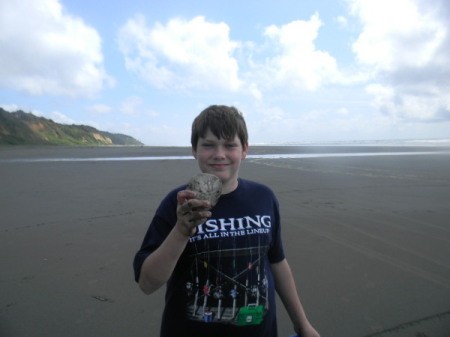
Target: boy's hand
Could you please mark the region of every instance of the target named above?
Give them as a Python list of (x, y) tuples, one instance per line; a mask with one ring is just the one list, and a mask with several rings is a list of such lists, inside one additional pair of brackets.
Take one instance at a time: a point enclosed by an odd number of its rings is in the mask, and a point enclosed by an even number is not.
[(309, 322), (302, 328), (295, 329), (296, 332), (298, 337), (320, 337), (320, 335), (312, 326)]
[(207, 218), (211, 216), (211, 212), (209, 212), (211, 205), (209, 201), (195, 199), (196, 193), (192, 191), (188, 190), (184, 190), (177, 193), (177, 227), (183, 235), (189, 237), (195, 234), (196, 227), (201, 224), (205, 222)]

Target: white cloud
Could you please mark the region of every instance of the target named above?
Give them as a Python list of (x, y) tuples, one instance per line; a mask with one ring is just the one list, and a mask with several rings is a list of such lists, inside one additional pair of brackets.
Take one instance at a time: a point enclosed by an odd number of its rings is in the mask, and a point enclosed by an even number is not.
[(255, 83), (250, 83), (247, 87), (247, 89), (250, 94), (254, 99), (258, 101), (262, 100), (263, 96), (262, 93), (258, 87), (259, 86)]
[(20, 110), (27, 113), (31, 113), (36, 116), (40, 117), (44, 117), (46, 115), (45, 114), (38, 110), (24, 106), (20, 106), (16, 104), (0, 104), (0, 107), (9, 112), (15, 112), (19, 110)]
[(96, 114), (106, 114), (112, 111), (112, 109), (109, 105), (103, 104), (95, 104), (89, 107), (88, 108), (89, 111)]
[(127, 21), (119, 31), (119, 46), (124, 56), (126, 68), (135, 73), (157, 88), (174, 89), (219, 89), (246, 94), (260, 101), (265, 93), (275, 88), (298, 90), (314, 91), (327, 84), (346, 84), (360, 82), (365, 78), (359, 72), (344, 76), (340, 71), (335, 58), (328, 53), (316, 47), (316, 42), (322, 22), (316, 12), (308, 21), (296, 20), (280, 26), (270, 25), (263, 30), (266, 40), (264, 44), (258, 44), (253, 41), (232, 41), (229, 36), (230, 30), (227, 24), (208, 22), (202, 15), (189, 20), (177, 18), (169, 20), (166, 24), (156, 23), (151, 26), (147, 24), (143, 16), (137, 16)]
[(163, 146), (168, 144), (167, 141), (170, 140), (170, 145), (177, 146), (189, 146), (190, 134), (189, 127), (185, 126), (178, 125), (169, 125), (165, 124), (155, 125), (151, 123), (148, 123), (141, 125), (137, 128), (131, 126), (128, 128), (123, 127), (124, 133), (131, 135), (142, 142), (147, 145), (156, 146)]
[(282, 86), (313, 91), (325, 84), (339, 81), (340, 77), (336, 61), (329, 53), (317, 49), (315, 45), (319, 29), (323, 25), (317, 12), (307, 21), (299, 20), (280, 26), (272, 25), (266, 28), (264, 34), (269, 40), (272, 47), (276, 54), (270, 58), (264, 67), (269, 70), (271, 80)]
[(375, 105), (383, 112), (395, 119), (405, 119), (413, 121), (431, 121), (450, 120), (450, 106), (449, 102), (450, 82), (450, 59), (446, 56), (450, 54), (450, 22), (447, 17), (450, 10), (450, 3), (445, 0), (439, 0), (428, 2), (416, 0), (381, 1), (361, 0), (348, 0), (353, 15), (360, 21), (362, 30), (352, 47), (358, 60), (363, 66), (371, 67), (375, 70), (372, 82), (366, 90), (373, 95)]
[(237, 43), (230, 40), (228, 24), (222, 23), (207, 22), (204, 17), (198, 16), (188, 21), (180, 18), (172, 19), (165, 24), (157, 23), (150, 28), (141, 15), (129, 20), (119, 31), (119, 46), (124, 55), (127, 69), (133, 71), (153, 85), (159, 88), (166, 88), (170, 87), (181, 89), (192, 88), (203, 89), (213, 87), (234, 91), (240, 88), (241, 83), (238, 77), (238, 64), (233, 55), (234, 50), (238, 47)]
[(13, 112), (17, 111), (21, 109), (18, 105), (14, 104), (0, 104), (0, 108), (4, 109), (4, 110), (9, 112)]
[[(266, 112), (276, 112), (282, 118), (270, 118), (270, 116), (257, 120), (253, 120), (249, 123), (252, 143), (285, 143), (320, 142), (355, 140), (390, 139), (404, 136), (406, 134), (399, 134), (391, 118), (371, 111), (351, 111), (343, 107), (336, 109), (329, 107), (308, 110), (298, 113), (294, 110), (288, 111), (281, 107), (273, 107)], [(282, 129), (282, 133), (276, 131)]]
[(348, 109), (344, 107), (343, 107), (336, 109), (336, 115), (341, 116), (348, 116), (350, 113)]
[[(372, 84), (367, 86), (366, 90), (374, 97), (374, 103), (377, 108), (384, 113), (391, 116), (396, 120), (405, 119), (413, 121), (441, 121), (450, 119), (450, 97), (445, 89), (430, 87), (423, 87), (418, 90), (411, 91), (403, 87), (396, 87), (388, 85), (378, 84)], [(413, 85), (417, 89), (419, 85)]]
[(106, 85), (113, 85), (113, 80), (106, 73), (103, 66), (103, 56), (101, 50), (101, 40), (96, 30), (84, 23), (82, 19), (66, 14), (58, 0), (28, 0), (24, 1), (8, 0), (1, 0), (0, 5), (0, 44), (2, 48), (0, 55), (0, 86), (7, 88), (24, 91), (34, 95), (41, 95), (45, 94), (75, 96), (90, 96), (98, 92)]
[(60, 112), (56, 111), (52, 112), (51, 112), (50, 116), (49, 118), (50, 118), (57, 123), (66, 124), (77, 124), (77, 122), (66, 115)]
[(121, 112), (127, 115), (138, 115), (141, 113), (142, 107), (142, 98), (141, 98), (137, 96), (131, 96), (133, 97), (129, 97), (121, 104), (120, 109)]
[(422, 8), (416, 1), (408, 0), (399, 0), (395, 1), (385, 0), (374, 1), (366, 0), (351, 0), (352, 13), (358, 16), (363, 26), (363, 30), (352, 47), (361, 63), (373, 65), (381, 70), (392, 71), (401, 67), (422, 67), (435, 62), (444, 62), (448, 64), (447, 59), (435, 58), (447, 34), (448, 23), (436, 19), (435, 2), (428, 4), (428, 8)]
[(339, 26), (344, 28), (348, 27), (348, 21), (346, 17), (342, 16), (338, 16), (335, 20)]
[(150, 109), (148, 109), (145, 113), (146, 116), (149, 117), (154, 118), (159, 116), (160, 115), (157, 111)]

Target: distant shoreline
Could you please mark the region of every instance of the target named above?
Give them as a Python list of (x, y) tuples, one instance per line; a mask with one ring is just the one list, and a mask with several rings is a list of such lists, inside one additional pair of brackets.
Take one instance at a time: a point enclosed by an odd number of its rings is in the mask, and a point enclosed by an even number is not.
[[(157, 160), (180, 160), (193, 159), (190, 147), (138, 146), (87, 146), (0, 146), (0, 162), (51, 162), (64, 161), (68, 162), (83, 161), (134, 161)], [(391, 145), (387, 146), (367, 145), (346, 146), (342, 145), (335, 146), (313, 145), (282, 145), (256, 145), (250, 147), (247, 159), (285, 159), (356, 156), (408, 155), (450, 154), (450, 147), (444, 146), (399, 146)]]

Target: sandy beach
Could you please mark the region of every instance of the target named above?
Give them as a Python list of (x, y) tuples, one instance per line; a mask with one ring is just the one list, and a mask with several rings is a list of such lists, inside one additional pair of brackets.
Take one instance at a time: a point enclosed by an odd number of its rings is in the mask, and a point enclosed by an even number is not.
[[(253, 149), (253, 154), (292, 153), (380, 153), (372, 156), (327, 156), (312, 158), (249, 158), (242, 164), (241, 177), (265, 183), (273, 189), (280, 201), (285, 250), (299, 286), (303, 303), (311, 321), (324, 337), (359, 337), (392, 336), (450, 337), (450, 153), (445, 148), (421, 147), (347, 147), (260, 147)], [(153, 214), (161, 199), (172, 188), (188, 181), (198, 170), (194, 160), (185, 158), (191, 153), (188, 148), (122, 148), (0, 147), (0, 337), (42, 336), (127, 337), (158, 336), (164, 296), (164, 288), (149, 297), (141, 293), (133, 279), (132, 259), (141, 242)], [(279, 337), (291, 336), (293, 329), (281, 303), (278, 308)], [(411, 152), (402, 156), (394, 152)]]

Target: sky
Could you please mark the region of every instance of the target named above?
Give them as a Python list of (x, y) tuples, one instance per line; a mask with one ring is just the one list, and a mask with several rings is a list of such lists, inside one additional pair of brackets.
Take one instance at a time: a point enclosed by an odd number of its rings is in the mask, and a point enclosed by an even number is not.
[(205, 107), (214, 104), (233, 105), (243, 113), (247, 123), (250, 144), (316, 143), (338, 141), (410, 139), (450, 139), (450, 2), (446, 0), (319, 0), (177, 1), (135, 0), (131, 1), (105, 0), (0, 0), (0, 107), (9, 111), (22, 110), (66, 124), (87, 124), (104, 131), (129, 134), (147, 145), (189, 146), (191, 122)]

